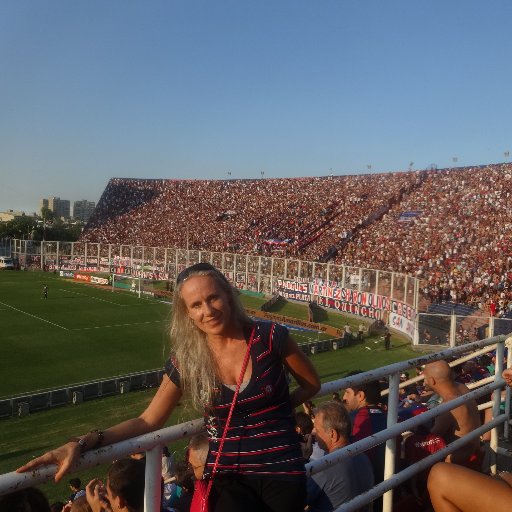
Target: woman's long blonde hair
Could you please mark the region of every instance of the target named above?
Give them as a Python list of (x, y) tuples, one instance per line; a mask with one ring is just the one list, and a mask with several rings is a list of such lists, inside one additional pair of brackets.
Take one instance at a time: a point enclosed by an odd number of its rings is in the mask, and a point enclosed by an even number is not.
[(218, 270), (212, 268), (212, 270), (191, 271), (184, 280), (178, 283), (174, 291), (173, 306), (170, 328), (171, 346), (173, 350), (180, 376), (181, 389), (191, 396), (193, 405), (199, 410), (212, 403), (215, 391), (219, 387), (217, 367), (204, 332), (197, 328), (188, 315), (187, 309), (181, 294), (183, 282), (191, 276), (211, 276), (227, 295), (231, 311), (231, 321), (243, 326), (252, 323), (240, 302), (236, 290)]

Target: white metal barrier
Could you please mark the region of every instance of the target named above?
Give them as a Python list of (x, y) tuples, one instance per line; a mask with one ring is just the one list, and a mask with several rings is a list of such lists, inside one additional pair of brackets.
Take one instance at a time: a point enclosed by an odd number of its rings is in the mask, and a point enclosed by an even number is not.
[[(434, 463), (443, 459), (462, 445), (492, 429), (491, 448), (494, 455), (491, 472), (496, 473), (496, 455), (498, 447), (497, 427), (503, 423), (508, 434), (510, 391), (508, 387), (505, 414), (499, 414), (501, 391), (505, 384), (501, 376), (503, 369), (504, 344), (509, 348), (507, 366), (512, 367), (512, 339), (503, 335), (386, 366), (381, 368), (323, 384), (318, 397), (327, 395), (345, 388), (387, 377), (389, 381), (389, 392), (387, 422), (387, 429), (336, 451), (306, 465), (307, 474), (312, 475), (336, 463), (344, 457), (357, 455), (386, 441), (384, 480), (372, 489), (338, 508), (336, 512), (352, 512), (384, 494), (383, 507), (384, 512), (392, 512), (393, 489), (405, 481)], [(483, 351), (491, 350), (496, 347), (496, 372), (492, 380), (462, 396), (438, 406), (434, 409), (397, 424), (397, 409), (399, 388), (422, 378), (415, 378), (405, 383), (400, 383), (399, 374), (417, 366), (471, 352), (471, 357)], [(492, 402), (493, 420), (450, 444), (445, 448), (395, 474), (396, 436), (421, 424), (468, 401), (494, 392)], [(160, 479), (162, 446), (176, 440), (189, 437), (203, 428), (203, 418), (191, 421), (95, 450), (84, 454), (75, 470), (93, 467), (136, 452), (146, 451), (146, 487), (145, 512), (156, 512), (160, 510)], [(0, 496), (22, 488), (39, 484), (52, 479), (56, 470), (55, 466), (48, 466), (37, 471), (21, 474), (11, 472), (0, 476)], [(465, 361), (469, 357), (462, 357), (457, 363)]]

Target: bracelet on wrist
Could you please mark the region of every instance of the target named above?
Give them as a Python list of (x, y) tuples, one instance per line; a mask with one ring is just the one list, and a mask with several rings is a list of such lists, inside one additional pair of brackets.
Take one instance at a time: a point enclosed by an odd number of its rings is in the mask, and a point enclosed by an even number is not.
[(89, 432), (91, 434), (97, 434), (97, 438), (96, 442), (92, 447), (91, 445), (91, 449), (95, 449), (101, 447), (103, 443), (104, 437), (104, 432), (98, 429), (96, 429)]
[[(104, 432), (97, 429), (91, 431), (83, 437), (73, 437), (68, 440), (68, 442), (75, 442), (79, 445), (80, 453), (84, 453), (88, 449), (92, 450), (100, 447), (103, 443), (104, 436)], [(90, 446), (87, 437), (90, 434), (97, 434), (97, 438), (95, 443)]]

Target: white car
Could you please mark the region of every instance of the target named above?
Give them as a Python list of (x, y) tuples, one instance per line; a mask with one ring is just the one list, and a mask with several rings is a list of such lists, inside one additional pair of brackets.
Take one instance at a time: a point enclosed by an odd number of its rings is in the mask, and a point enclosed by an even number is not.
[(0, 256), (0, 269), (7, 270), (13, 270), (14, 268), (14, 262), (12, 258), (8, 257)]

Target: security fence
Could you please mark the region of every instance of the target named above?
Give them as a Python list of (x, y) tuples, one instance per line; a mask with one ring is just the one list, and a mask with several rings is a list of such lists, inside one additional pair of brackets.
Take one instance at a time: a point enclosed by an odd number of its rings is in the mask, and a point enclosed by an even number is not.
[(248, 255), (170, 248), (99, 243), (17, 240), (13, 240), (12, 255), (18, 259), (21, 267), (51, 270), (91, 271), (109, 273), (116, 273), (158, 280), (166, 280), (173, 283), (177, 275), (187, 266), (200, 262), (209, 262), (221, 270), (238, 288), (271, 295), (277, 279), (306, 283), (316, 280), (326, 283), (335, 283), (338, 287), (376, 296), (381, 296), (405, 303), (417, 310), (418, 304), (419, 280), (408, 275), (392, 272), (270, 256)]

